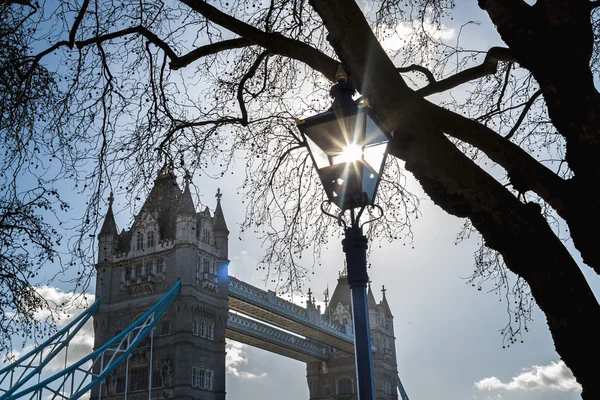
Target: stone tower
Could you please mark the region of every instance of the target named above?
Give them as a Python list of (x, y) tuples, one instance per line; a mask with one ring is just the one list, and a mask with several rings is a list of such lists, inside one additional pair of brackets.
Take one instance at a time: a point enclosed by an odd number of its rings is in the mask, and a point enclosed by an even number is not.
[[(126, 385), (126, 366), (124, 362), (109, 376), (101, 387), (103, 399), (122, 399), (127, 391), (127, 399), (147, 399), (150, 384), (153, 398), (225, 400), (225, 339), (228, 310), (228, 265), (227, 242), (229, 233), (220, 204), (221, 195), (219, 190), (214, 215), (207, 209), (197, 213), (189, 188), (189, 177), (186, 177), (184, 191), (178, 186), (172, 167), (166, 166), (160, 172), (149, 195), (130, 228), (118, 233), (112, 209), (112, 194), (109, 203), (109, 208), (99, 235), (96, 294), (101, 299), (100, 308), (94, 318), (95, 348), (99, 347), (128, 326), (154, 304), (180, 279), (181, 292), (156, 326), (152, 341), (152, 358), (150, 358), (150, 341), (148, 337), (130, 356)], [(92, 392), (92, 398), (98, 398), (98, 388)]]
[[(385, 296), (385, 288), (382, 289), (383, 295), (381, 302), (377, 303), (369, 284), (368, 294), (369, 316), (373, 349), (373, 359), (376, 396), (376, 400), (398, 400), (397, 382), (398, 376), (395, 348), (395, 340), (393, 324), (393, 317)], [(329, 360), (321, 362), (307, 363), (307, 377), (309, 388), (310, 400), (335, 400), (339, 399), (350, 400), (358, 399), (356, 383), (355, 355), (334, 349), (330, 349)], [(330, 300), (324, 316), (345, 325), (352, 325), (351, 293), (347, 280), (346, 273), (340, 273), (337, 285)]]

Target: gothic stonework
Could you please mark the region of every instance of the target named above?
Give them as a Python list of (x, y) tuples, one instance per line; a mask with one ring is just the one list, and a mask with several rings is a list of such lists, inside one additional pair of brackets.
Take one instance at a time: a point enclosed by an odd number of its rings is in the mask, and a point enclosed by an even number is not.
[[(225, 400), (225, 342), (228, 317), (234, 318), (239, 327), (253, 327), (247, 333), (270, 338), (272, 344), (288, 340), (311, 354), (310, 359), (327, 360), (307, 363), (307, 381), (311, 400), (356, 400), (356, 374), (353, 355), (319, 343), (301, 340), (294, 336), (255, 321), (228, 313), (228, 230), (220, 203), (221, 193), (217, 192), (215, 212), (211, 215), (209, 208), (197, 213), (191, 196), (188, 178), (182, 192), (170, 167), (165, 167), (159, 174), (143, 206), (129, 229), (118, 232), (112, 209), (112, 194), (109, 203), (109, 208), (98, 238), (99, 254), (97, 266), (96, 296), (101, 298), (101, 307), (94, 318), (95, 348), (100, 347), (149, 309), (180, 279), (181, 291), (155, 327), (152, 337), (147, 337), (132, 354), (127, 363), (123, 362), (106, 379), (102, 385), (92, 390), (92, 399), (97, 400), (101, 389), (103, 400), (121, 400), (127, 395), (127, 399), (184, 399)], [(377, 304), (369, 287), (369, 319), (371, 328), (377, 400), (397, 400), (397, 372), (393, 318), (383, 290), (382, 301)], [(342, 273), (324, 315), (314, 301), (305, 308), (280, 300), (273, 292), (263, 292), (233, 278), (232, 294), (237, 290), (253, 290), (255, 295), (267, 299), (276, 307), (282, 307), (294, 315), (301, 315), (324, 328), (345, 328), (345, 332), (351, 332), (352, 318), (350, 290)], [(338, 321), (342, 327), (329, 321)]]
[[(398, 376), (395, 348), (395, 340), (392, 315), (384, 291), (381, 302), (377, 303), (369, 285), (368, 297), (369, 305), (369, 319), (372, 339), (375, 386), (377, 400), (398, 400), (397, 382)], [(353, 355), (331, 348), (328, 361), (307, 363), (307, 379), (309, 383), (309, 390), (310, 400), (358, 400), (356, 384), (355, 360)], [(325, 316), (340, 323), (348, 325), (352, 324), (351, 296), (345, 273), (341, 273), (336, 288), (329, 302), (329, 306), (325, 311)]]
[(180, 279), (182, 291), (156, 326), (152, 338), (146, 338), (134, 352), (127, 363), (122, 363), (100, 387), (93, 390), (91, 398), (98, 399), (98, 390), (102, 390), (102, 399), (123, 399), (127, 390), (127, 399), (147, 399), (151, 390), (151, 398), (225, 400), (225, 335), (228, 310), (228, 257), (227, 250), (228, 232), (218, 196), (214, 215), (207, 209), (196, 213), (187, 180), (183, 192), (177, 183), (173, 170), (167, 166), (161, 170), (147, 199), (129, 229), (118, 232), (112, 209), (112, 196), (107, 214), (98, 238), (99, 254), (97, 268), (96, 296), (101, 298), (100, 308), (95, 317), (95, 349), (101, 346), (154, 304)]

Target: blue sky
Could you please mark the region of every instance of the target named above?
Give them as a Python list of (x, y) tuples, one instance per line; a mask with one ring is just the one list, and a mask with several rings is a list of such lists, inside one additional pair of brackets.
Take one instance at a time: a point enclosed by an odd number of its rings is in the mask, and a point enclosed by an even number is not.
[[(472, 273), (477, 242), (476, 236), (455, 246), (455, 239), (464, 221), (446, 214), (424, 195), (416, 182), (409, 180), (410, 187), (423, 198), (421, 211), (422, 215), (414, 224), (414, 246), (399, 243), (372, 243), (370, 274), (377, 301), (381, 299), (380, 287), (384, 283), (388, 290), (386, 295), (395, 318), (396, 346), (400, 376), (411, 399), (508, 399), (521, 400), (556, 399), (571, 400), (582, 398), (570, 374), (562, 365), (556, 352), (543, 314), (536, 308), (528, 332), (523, 337), (524, 342), (504, 349), (500, 330), (507, 324), (506, 301), (491, 293), (471, 287), (464, 278)], [(230, 400), (278, 398), (284, 393), (286, 400), (308, 399), (305, 367), (303, 363), (232, 342), (228, 355), (228, 396)], [(263, 286), (263, 273), (255, 270), (256, 261), (263, 256), (259, 240), (247, 232), (243, 240), (238, 240), (238, 225), (244, 219), (241, 195), (235, 194), (244, 177), (243, 167), (239, 165), (234, 168), (234, 174), (217, 181), (206, 178), (193, 180), (203, 203), (214, 209), (216, 189), (220, 188), (223, 193), (222, 205), (230, 230), (230, 273), (257, 286)], [(481, 12), (474, 1), (459, 2), (452, 21), (446, 21), (448, 38), (452, 38), (458, 28), (467, 21), (476, 20), (482, 23), (463, 33), (463, 46), (484, 50), (501, 42), (485, 14)], [(308, 285), (322, 302), (322, 291), (328, 286), (332, 292), (343, 264), (343, 254), (340, 242), (334, 238), (323, 255), (322, 265), (315, 270)], [(122, 198), (115, 201), (116, 216), (119, 229), (129, 225), (131, 217)], [(600, 278), (587, 267), (581, 266), (598, 298), (600, 294)]]

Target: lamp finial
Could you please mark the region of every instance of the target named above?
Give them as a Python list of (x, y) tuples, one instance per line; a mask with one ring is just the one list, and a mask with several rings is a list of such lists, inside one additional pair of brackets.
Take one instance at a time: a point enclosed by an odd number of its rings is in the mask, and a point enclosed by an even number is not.
[(342, 65), (343, 64), (339, 64), (338, 67), (335, 78), (336, 80), (336, 82), (346, 82), (347, 80), (347, 74)]

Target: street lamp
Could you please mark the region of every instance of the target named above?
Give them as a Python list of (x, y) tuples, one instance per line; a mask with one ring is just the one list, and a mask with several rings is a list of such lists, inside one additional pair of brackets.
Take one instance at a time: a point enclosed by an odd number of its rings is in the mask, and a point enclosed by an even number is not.
[[(329, 201), (340, 209), (339, 215), (335, 216), (323, 210), (326, 214), (337, 218), (339, 223), (345, 225), (345, 237), (342, 242), (343, 249), (346, 254), (348, 283), (351, 289), (353, 316), (355, 359), (357, 370), (358, 394), (360, 400), (375, 400), (375, 393), (367, 294), (368, 277), (366, 263), (367, 238), (363, 234), (359, 220), (366, 206), (375, 206), (375, 200), (391, 137), (365, 102), (359, 105), (352, 99), (355, 89), (340, 66), (336, 75), (337, 83), (331, 87), (330, 93), (334, 99), (332, 106), (326, 112), (301, 120), (297, 120), (297, 125), (306, 143), (310, 154)], [(342, 217), (349, 210), (350, 224), (348, 227)]]

